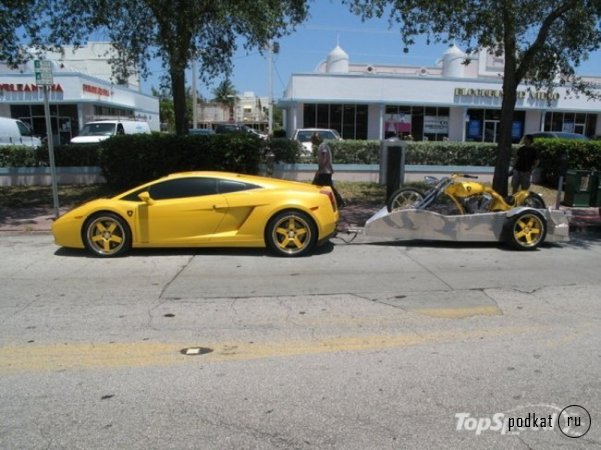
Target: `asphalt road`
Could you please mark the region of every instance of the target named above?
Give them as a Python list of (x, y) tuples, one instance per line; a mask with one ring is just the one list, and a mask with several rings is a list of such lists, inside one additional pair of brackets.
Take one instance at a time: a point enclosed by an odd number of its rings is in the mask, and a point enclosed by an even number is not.
[(297, 259), (276, 258), (257, 250), (186, 250), (134, 251), (127, 257), (109, 260), (90, 258), (86, 253), (56, 248), (49, 234), (0, 234), (0, 448), (163, 449), (365, 449), (600, 448), (601, 435), (601, 236), (581, 234), (568, 244), (547, 245), (535, 252), (515, 252), (496, 245), (408, 244), (358, 238), (349, 245), (337, 238), (313, 256)]

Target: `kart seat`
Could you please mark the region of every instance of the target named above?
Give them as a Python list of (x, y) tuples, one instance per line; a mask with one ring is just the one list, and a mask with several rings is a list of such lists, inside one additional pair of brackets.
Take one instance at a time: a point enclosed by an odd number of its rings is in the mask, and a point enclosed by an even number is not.
[(509, 195), (504, 198), (504, 199), (506, 203), (510, 206), (514, 206), (516, 202), (516, 200), (514, 196), (513, 195)]

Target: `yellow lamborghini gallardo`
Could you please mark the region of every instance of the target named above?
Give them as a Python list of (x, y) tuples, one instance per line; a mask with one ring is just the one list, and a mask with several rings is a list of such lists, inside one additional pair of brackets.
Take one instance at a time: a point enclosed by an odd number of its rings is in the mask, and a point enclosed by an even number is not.
[(320, 187), (305, 183), (231, 173), (215, 172), (183, 172), (160, 178), (110, 198), (98, 199), (77, 207), (56, 219), (52, 227), (55, 243), (63, 247), (85, 248), (95, 255), (105, 257), (122, 255), (131, 248), (168, 247), (267, 247), (277, 254), (285, 256), (300, 256), (309, 253), (320, 243), (324, 242), (334, 234), (339, 216), (335, 199), (330, 187)]

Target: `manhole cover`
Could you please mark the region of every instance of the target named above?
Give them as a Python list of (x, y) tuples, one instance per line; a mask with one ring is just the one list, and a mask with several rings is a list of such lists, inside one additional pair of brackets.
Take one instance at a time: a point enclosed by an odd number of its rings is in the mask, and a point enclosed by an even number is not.
[(184, 348), (179, 352), (185, 355), (192, 356), (201, 355), (213, 352), (213, 349), (205, 347), (191, 347), (187, 348)]

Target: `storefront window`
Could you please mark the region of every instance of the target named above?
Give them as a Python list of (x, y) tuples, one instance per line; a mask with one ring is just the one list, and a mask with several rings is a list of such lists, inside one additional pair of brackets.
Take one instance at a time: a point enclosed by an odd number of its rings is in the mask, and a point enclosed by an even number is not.
[[(483, 142), (490, 142), (495, 143), (499, 141), (500, 129), (501, 111), (489, 109), (471, 109), (467, 111), (466, 130), (466, 141)], [(523, 135), (525, 116), (525, 111), (515, 111), (512, 126), (512, 141), (516, 143), (519, 142)]]
[(331, 105), (323, 104), (317, 104), (317, 115), (316, 128), (330, 128), (329, 107)]
[(573, 133), (583, 134), (589, 137), (593, 137), (595, 133), (595, 126), (597, 119), (597, 114), (584, 113), (558, 112), (546, 112), (544, 122), (544, 131), (568, 132)]
[(94, 115), (100, 118), (105, 117), (109, 118), (122, 117), (134, 117), (134, 111), (129, 109), (117, 108), (113, 107), (105, 106), (94, 105)]
[(328, 128), (337, 130), (344, 139), (367, 139), (367, 133), (368, 109), (367, 105), (343, 104), (305, 104), (303, 107), (303, 128)]
[[(78, 123), (77, 106), (74, 104), (66, 104), (62, 105), (50, 105), (50, 120), (52, 128), (54, 141), (55, 145), (68, 144), (75, 131), (77, 131)], [(11, 105), (11, 117), (16, 118), (30, 125), (35, 136), (46, 137), (47, 133), (44, 109), (42, 105)]]
[(443, 140), (447, 138), (449, 133), (448, 128), (449, 112), (449, 108), (443, 107), (421, 107), (398, 105), (387, 105), (385, 109), (384, 130), (384, 134), (385, 138), (396, 136), (402, 139), (423, 140)]

